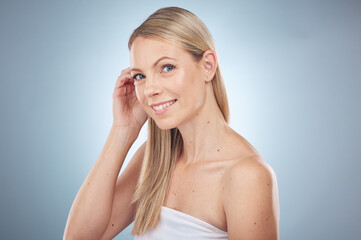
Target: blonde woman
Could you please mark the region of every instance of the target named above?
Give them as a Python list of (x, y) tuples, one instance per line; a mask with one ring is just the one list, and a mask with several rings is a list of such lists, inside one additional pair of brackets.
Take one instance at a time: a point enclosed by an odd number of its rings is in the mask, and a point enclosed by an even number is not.
[[(216, 50), (212, 37), (203, 22), (191, 12), (181, 8), (170, 7), (157, 10), (134, 31), (129, 40), (130, 58), (130, 67), (122, 71), (116, 82), (113, 97), (113, 124), (103, 150), (80, 189), (70, 211), (64, 235), (64, 239), (111, 239), (134, 221), (132, 232), (135, 240), (189, 239), (274, 240), (279, 238), (279, 205), (276, 175), (273, 170), (249, 142), (229, 127), (229, 111), (226, 93), (218, 62)], [(148, 139), (137, 151), (121, 175), (117, 177), (129, 149), (137, 138), (140, 130), (148, 118)]]

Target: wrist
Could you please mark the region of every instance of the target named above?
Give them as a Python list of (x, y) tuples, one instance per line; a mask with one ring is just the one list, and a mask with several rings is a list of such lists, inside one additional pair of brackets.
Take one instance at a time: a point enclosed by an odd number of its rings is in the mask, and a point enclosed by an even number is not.
[(112, 125), (110, 132), (115, 135), (119, 136), (125, 140), (129, 141), (133, 143), (137, 138), (139, 134), (140, 130), (133, 128), (134, 127), (122, 126)]

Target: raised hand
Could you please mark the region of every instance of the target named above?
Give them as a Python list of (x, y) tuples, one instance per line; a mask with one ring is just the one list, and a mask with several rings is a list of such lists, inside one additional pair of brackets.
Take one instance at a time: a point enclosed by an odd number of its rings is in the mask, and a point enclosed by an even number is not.
[(139, 131), (144, 124), (147, 118), (147, 114), (146, 114), (136, 96), (134, 82), (130, 74), (130, 68), (125, 68), (127, 69), (122, 70), (121, 74), (117, 79), (113, 94), (113, 127), (126, 127), (133, 128)]

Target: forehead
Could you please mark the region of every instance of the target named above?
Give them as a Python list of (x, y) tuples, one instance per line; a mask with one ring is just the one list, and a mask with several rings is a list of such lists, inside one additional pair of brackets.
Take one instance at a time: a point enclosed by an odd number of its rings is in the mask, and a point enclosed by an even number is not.
[(159, 39), (153, 38), (137, 37), (134, 41), (130, 50), (130, 66), (141, 66), (154, 63), (158, 59), (164, 56), (181, 60), (181, 59), (189, 57), (189, 55), (180, 45), (180, 44), (174, 41), (167, 41)]

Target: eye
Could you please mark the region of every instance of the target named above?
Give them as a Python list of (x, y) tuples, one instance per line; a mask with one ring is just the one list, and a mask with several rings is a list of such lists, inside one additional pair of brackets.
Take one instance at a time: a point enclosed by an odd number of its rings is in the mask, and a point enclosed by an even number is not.
[(176, 67), (174, 65), (168, 64), (167, 65), (163, 65), (162, 68), (163, 71), (168, 72), (174, 69)]
[(133, 79), (136, 81), (138, 81), (144, 78), (145, 78), (145, 76), (141, 74), (137, 74), (133, 76)]

